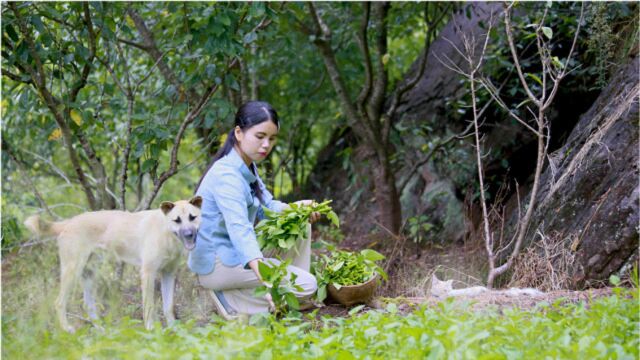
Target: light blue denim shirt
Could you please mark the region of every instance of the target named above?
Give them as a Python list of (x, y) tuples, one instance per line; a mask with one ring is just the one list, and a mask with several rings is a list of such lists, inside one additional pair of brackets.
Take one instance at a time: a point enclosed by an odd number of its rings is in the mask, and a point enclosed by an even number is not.
[[(214, 163), (205, 176), (196, 193), (203, 198), (200, 226), (195, 247), (189, 254), (188, 265), (192, 272), (203, 275), (211, 273), (214, 269), (216, 256), (220, 257), (222, 263), (228, 266), (246, 265), (251, 260), (263, 257), (257, 242), (254, 226), (256, 216), (262, 218), (262, 211), (260, 201), (250, 188), (250, 184), (257, 180), (262, 191), (263, 205), (274, 211), (279, 212), (286, 208), (287, 204), (275, 200), (255, 171), (255, 176), (233, 148), (228, 154)], [(251, 166), (255, 169), (253, 162)]]

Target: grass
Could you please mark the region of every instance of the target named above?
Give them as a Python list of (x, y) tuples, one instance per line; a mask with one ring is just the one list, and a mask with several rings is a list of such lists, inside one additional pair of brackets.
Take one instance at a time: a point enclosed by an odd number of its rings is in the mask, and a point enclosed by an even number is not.
[(172, 359), (301, 358), (323, 358), (340, 359), (363, 358), (379, 359), (400, 358), (467, 358), (472, 359), (551, 358), (582, 359), (637, 359), (639, 342), (637, 292), (630, 297), (628, 292), (621, 291), (614, 296), (598, 299), (586, 306), (582, 303), (565, 306), (546, 305), (534, 311), (507, 310), (502, 313), (492, 310), (481, 312), (466, 311), (466, 307), (447, 302), (431, 308), (421, 307), (408, 314), (399, 314), (394, 305), (389, 305), (386, 310), (378, 310), (343, 318), (324, 317), (316, 320), (312, 313), (303, 318), (275, 320), (272, 316), (251, 318), (253, 323), (229, 322), (214, 319), (202, 327), (190, 321), (168, 328), (157, 327), (151, 331), (145, 331), (140, 321), (124, 318), (102, 327), (85, 326), (75, 334), (68, 334), (55, 329), (37, 328), (37, 323), (28, 324), (34, 328), (13, 327), (15, 321), (3, 319), (3, 358), (113, 358), (132, 359), (147, 358)]
[[(421, 306), (402, 313), (394, 303), (389, 303), (385, 309), (360, 312), (356, 309), (344, 318), (309, 313), (297, 318), (276, 319), (271, 316), (255, 316), (248, 323), (223, 321), (206, 309), (190, 284), (190, 278), (183, 278), (178, 291), (179, 316), (183, 319), (172, 327), (160, 327), (146, 332), (141, 321), (140, 303), (136, 271), (129, 267), (125, 272), (125, 280), (120, 286), (133, 295), (123, 296), (111, 274), (111, 286), (105, 278), (100, 297), (108, 315), (97, 325), (84, 324), (75, 334), (68, 334), (58, 328), (52, 306), (57, 290), (57, 262), (53, 244), (29, 248), (18, 254), (10, 255), (3, 260), (2, 323), (2, 359), (73, 359), (80, 358), (103, 359), (136, 359), (147, 358), (170, 359), (235, 359), (239, 358), (276, 359), (282, 358), (373, 359), (407, 358), (458, 359), (505, 359), (528, 358), (581, 359), (638, 359), (640, 340), (639, 294), (637, 289), (616, 288), (611, 296), (575, 303), (541, 303), (532, 310), (488, 308), (474, 312), (469, 304), (446, 301), (434, 306)], [(80, 294), (77, 290), (70, 312), (80, 314)], [(72, 319), (78, 324), (83, 323), (76, 318)]]

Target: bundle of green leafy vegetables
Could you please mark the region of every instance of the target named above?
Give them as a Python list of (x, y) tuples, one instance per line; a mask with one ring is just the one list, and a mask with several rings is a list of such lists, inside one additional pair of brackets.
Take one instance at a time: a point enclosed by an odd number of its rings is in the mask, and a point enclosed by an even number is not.
[(331, 222), (334, 226), (339, 227), (339, 218), (329, 205), (332, 200), (326, 200), (321, 203), (314, 202), (310, 205), (306, 205), (291, 203), (288, 208), (279, 213), (272, 211), (267, 208), (263, 207), (265, 218), (258, 223), (256, 227), (256, 234), (259, 245), (263, 251), (270, 250), (288, 250), (294, 247), (296, 243), (307, 235), (306, 229), (309, 222), (310, 215), (315, 212), (325, 215)]
[(343, 286), (363, 284), (378, 275), (387, 281), (387, 275), (383, 268), (375, 263), (386, 258), (375, 250), (365, 249), (357, 253), (338, 250), (331, 251), (330, 256), (322, 254), (318, 262), (315, 263), (314, 270), (318, 285), (316, 299), (321, 302), (327, 297), (327, 291), (326, 287), (331, 284), (338, 290)]

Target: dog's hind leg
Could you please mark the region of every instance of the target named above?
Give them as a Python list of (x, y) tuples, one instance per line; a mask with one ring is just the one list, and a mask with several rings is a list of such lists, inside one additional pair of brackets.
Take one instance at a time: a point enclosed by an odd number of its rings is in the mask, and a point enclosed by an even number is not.
[(69, 332), (74, 332), (73, 327), (69, 324), (66, 313), (68, 300), (70, 296), (77, 279), (80, 275), (87, 261), (90, 254), (90, 249), (72, 247), (74, 242), (72, 239), (58, 239), (61, 272), (60, 277), (60, 287), (59, 294), (56, 301), (56, 309), (60, 325), (65, 330)]
[(141, 271), (141, 282), (143, 306), (143, 319), (147, 330), (151, 330), (155, 319), (155, 308), (154, 299), (155, 285), (155, 281), (157, 270), (148, 268), (143, 264)]
[(168, 324), (172, 324), (175, 320), (174, 307), (174, 295), (176, 275), (175, 272), (163, 272), (161, 280), (161, 291), (163, 306), (163, 312)]
[[(82, 273), (83, 294), (83, 298), (85, 305), (87, 313), (90, 319), (94, 320), (98, 319), (97, 309), (94, 297), (94, 271), (88, 266), (85, 267)], [(87, 262), (91, 261), (90, 258)]]

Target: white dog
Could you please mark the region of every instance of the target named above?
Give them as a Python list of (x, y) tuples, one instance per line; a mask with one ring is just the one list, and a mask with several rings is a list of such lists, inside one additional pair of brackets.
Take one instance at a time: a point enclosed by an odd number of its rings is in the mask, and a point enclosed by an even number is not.
[[(32, 216), (25, 221), (25, 225), (37, 235), (57, 235), (61, 271), (60, 280), (60, 291), (56, 303), (56, 308), (60, 324), (67, 331), (75, 331), (68, 323), (66, 311), (68, 298), (77, 280), (81, 275), (90, 256), (97, 247), (113, 252), (121, 261), (140, 267), (144, 322), (147, 329), (152, 328), (155, 316), (154, 301), (155, 279), (161, 274), (161, 289), (164, 315), (169, 324), (175, 320), (173, 309), (173, 297), (176, 275), (184, 249), (190, 250), (195, 247), (196, 235), (200, 220), (201, 197), (197, 196), (188, 201), (162, 202), (160, 209), (143, 211), (134, 213), (114, 210), (90, 212), (78, 215), (68, 220), (52, 223), (45, 222), (37, 216)], [(98, 317), (92, 294), (90, 277), (83, 280), (84, 300), (89, 315), (93, 320)]]

